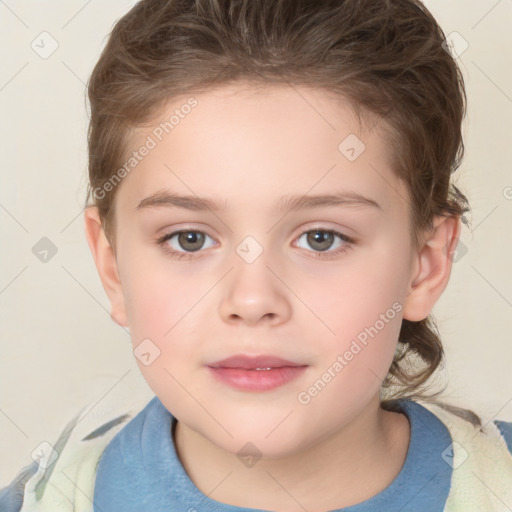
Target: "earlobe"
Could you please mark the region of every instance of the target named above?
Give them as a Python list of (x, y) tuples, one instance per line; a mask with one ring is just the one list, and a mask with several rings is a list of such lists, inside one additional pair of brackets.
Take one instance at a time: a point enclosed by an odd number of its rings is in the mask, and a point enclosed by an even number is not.
[(114, 321), (122, 326), (127, 327), (128, 325), (121, 280), (120, 281), (116, 257), (114, 251), (105, 234), (99, 216), (97, 207), (93, 206), (89, 206), (85, 208), (84, 216), (86, 237), (90, 249), (99, 275), (103, 286), (109, 298), (111, 306), (111, 316)]
[(459, 239), (461, 226), (460, 217), (443, 217), (439, 216), (434, 219), (433, 229), (428, 235), (422, 247), (416, 255), (416, 261), (411, 279), (410, 290), (405, 300), (403, 318), (412, 321), (420, 321), (427, 318), (448, 283), (451, 271), (454, 253)]

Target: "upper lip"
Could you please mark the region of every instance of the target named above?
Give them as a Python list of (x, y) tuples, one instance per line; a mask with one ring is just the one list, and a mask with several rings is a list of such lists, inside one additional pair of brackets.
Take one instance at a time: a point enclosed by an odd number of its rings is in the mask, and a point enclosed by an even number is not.
[(247, 355), (236, 355), (207, 365), (210, 367), (217, 368), (229, 368), (252, 369), (287, 367), (291, 367), (306, 366), (299, 363), (283, 359), (276, 356), (268, 355), (249, 356)]

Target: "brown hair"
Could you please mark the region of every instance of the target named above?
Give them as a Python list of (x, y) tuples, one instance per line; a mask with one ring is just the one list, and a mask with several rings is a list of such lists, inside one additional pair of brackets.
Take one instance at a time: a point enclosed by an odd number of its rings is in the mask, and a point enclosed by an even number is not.
[[(382, 120), (390, 144), (393, 169), (408, 186), (411, 209), (411, 237), (417, 247), (422, 233), (431, 228), (434, 216), (458, 216), (467, 224), (464, 214), (469, 211), (467, 199), (452, 183), (452, 174), (459, 166), (465, 151), (460, 127), (467, 107), (463, 78), (454, 59), (446, 49), (444, 33), (426, 7), (417, 0), (142, 0), (117, 22), (90, 79), (88, 91), (91, 109), (89, 133), (89, 188), (86, 201), (97, 206), (106, 235), (113, 245), (115, 227), (114, 210), (115, 188), (108, 194), (95, 195), (124, 163), (131, 129), (151, 120), (158, 110), (174, 98), (236, 81), (248, 81), (255, 84), (290, 84), (323, 89), (349, 101), (359, 118)], [(427, 397), (422, 388), (443, 360), (444, 354), (433, 316), (417, 322), (403, 320), (397, 352), (382, 390), (396, 388), (390, 396)]]

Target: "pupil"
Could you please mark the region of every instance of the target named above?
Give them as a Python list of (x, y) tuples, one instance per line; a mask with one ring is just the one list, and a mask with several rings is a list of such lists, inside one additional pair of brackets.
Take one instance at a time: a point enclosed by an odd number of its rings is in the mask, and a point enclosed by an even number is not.
[(182, 248), (186, 250), (192, 251), (196, 251), (200, 249), (204, 242), (204, 234), (197, 232), (182, 232), (179, 236), (179, 243)]
[(308, 243), (314, 248), (320, 251), (324, 251), (330, 248), (333, 242), (333, 234), (328, 232), (322, 231), (311, 231), (308, 235)]

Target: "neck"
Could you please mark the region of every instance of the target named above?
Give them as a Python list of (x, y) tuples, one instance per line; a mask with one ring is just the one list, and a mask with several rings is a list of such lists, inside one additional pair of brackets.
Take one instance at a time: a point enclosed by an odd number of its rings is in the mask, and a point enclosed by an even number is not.
[(201, 435), (179, 422), (176, 427), (175, 440), (178, 456), (190, 478), (202, 493), (219, 502), (241, 507), (289, 512), (330, 510), (354, 505), (370, 498), (386, 488), (399, 473), (405, 460), (410, 438), (410, 427), (406, 415), (385, 411), (381, 408), (377, 397), (350, 424), (332, 433), (306, 449), (280, 458), (263, 458), (251, 467), (244, 466), (236, 455), (217, 446)]

